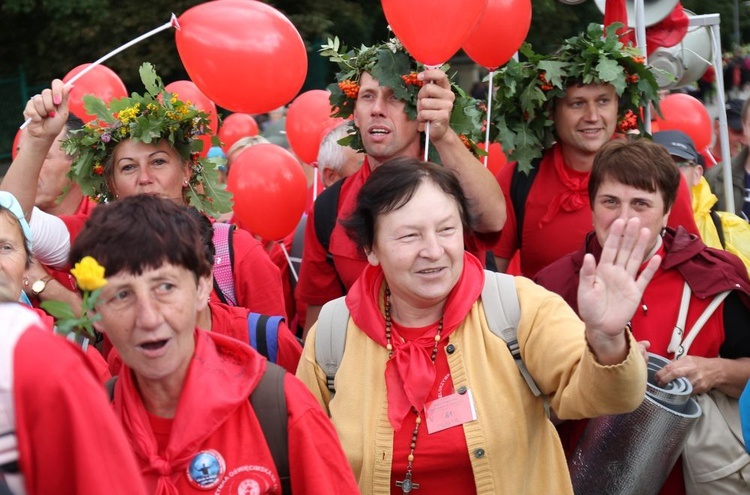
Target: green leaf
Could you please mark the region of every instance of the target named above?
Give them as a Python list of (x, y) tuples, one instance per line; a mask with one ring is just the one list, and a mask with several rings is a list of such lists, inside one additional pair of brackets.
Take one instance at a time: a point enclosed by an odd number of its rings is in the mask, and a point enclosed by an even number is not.
[(617, 92), (620, 94), (624, 90), (625, 82), (624, 80), (625, 76), (623, 68), (616, 60), (604, 58), (601, 58), (599, 62), (596, 66), (596, 70), (600, 79), (605, 82), (609, 82), (614, 84), (620, 80), (622, 88)]
[(84, 107), (87, 113), (95, 116), (99, 122), (112, 123), (115, 121), (113, 114), (107, 107), (104, 101), (92, 94), (88, 94), (83, 96)]
[(145, 88), (151, 95), (155, 96), (159, 94), (163, 88), (163, 84), (160, 77), (156, 73), (154, 66), (150, 63), (146, 62), (141, 65), (139, 72), (140, 76)]
[(41, 308), (51, 315), (57, 320), (66, 319), (75, 319), (76, 317), (68, 304), (63, 302), (50, 300), (48, 301), (43, 301), (40, 305)]
[(567, 64), (564, 62), (549, 60), (539, 62), (539, 69), (545, 72), (545, 78), (549, 83), (558, 87), (563, 87), (563, 78), (566, 77), (565, 69)]

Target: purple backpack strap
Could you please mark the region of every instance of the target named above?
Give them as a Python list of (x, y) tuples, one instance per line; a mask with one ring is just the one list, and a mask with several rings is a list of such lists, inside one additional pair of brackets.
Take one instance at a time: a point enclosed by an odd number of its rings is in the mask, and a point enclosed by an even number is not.
[(231, 306), (237, 306), (237, 299), (235, 293), (232, 262), (233, 256), (232, 250), (233, 246), (232, 239), (233, 225), (217, 222), (213, 224), (213, 241), (215, 249), (215, 254), (213, 270), (214, 284), (217, 294), (222, 301)]

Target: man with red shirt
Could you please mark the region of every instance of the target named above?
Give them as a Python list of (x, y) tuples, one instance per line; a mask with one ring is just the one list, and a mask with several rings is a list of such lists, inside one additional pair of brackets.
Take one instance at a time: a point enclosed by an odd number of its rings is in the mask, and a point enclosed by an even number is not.
[[(548, 64), (561, 64), (561, 92), (551, 85), (541, 87), (545, 94), (550, 94), (549, 124), (556, 139), (555, 144), (544, 150), (541, 160), (533, 164), (536, 173), (527, 179), (524, 172), (519, 172), (517, 163), (510, 163), (500, 171), (497, 177), (506, 199), (507, 220), (499, 242), (494, 251), (498, 271), (505, 272), (512, 257), (519, 251), (522, 274), (531, 278), (541, 269), (568, 253), (578, 248), (586, 233), (591, 230), (591, 213), (588, 207), (587, 185), (594, 158), (601, 147), (613, 138), (617, 129), (621, 100), (628, 101), (638, 91), (641, 105), (648, 104), (650, 95), (637, 89), (650, 81), (638, 78), (634, 71), (643, 69), (643, 63), (637, 61), (624, 49), (591, 39), (591, 34), (581, 36), (564, 41), (565, 49), (542, 61)], [(697, 233), (692, 212), (687, 185), (683, 180), (670, 219), (670, 226), (684, 225), (688, 231)], [(592, 63), (588, 72), (580, 73), (584, 65), (578, 62), (589, 43), (601, 43), (597, 61)], [(616, 67), (621, 75), (613, 79), (609, 73), (597, 72), (603, 66)], [(521, 108), (523, 91), (519, 90), (517, 106)], [(542, 119), (548, 107), (539, 107)], [(656, 84), (653, 80), (652, 96), (656, 97)], [(543, 74), (545, 66), (539, 63), (539, 69)]]
[[(443, 165), (456, 171), (464, 191), (471, 204), (470, 216), (474, 220), (473, 235), (467, 238), (467, 248), (480, 251), (493, 245), (505, 221), (505, 212), (503, 196), (492, 176), (468, 150), (460, 137), (449, 124), (456, 97), (446, 74), (441, 70), (429, 70), (416, 74), (416, 64), (395, 39), (379, 47), (363, 48), (357, 58), (357, 74), (333, 86), (332, 103), (339, 97), (336, 107), (352, 112), (354, 132), (351, 146), (365, 150), (366, 156), (361, 169), (341, 183), (340, 189), (328, 188), (320, 197), (339, 191), (336, 219), (345, 218), (353, 208), (359, 191), (374, 169), (384, 162), (397, 157), (420, 157), (422, 152), (422, 133), (429, 123), (430, 146), (436, 150)], [(334, 223), (327, 251), (316, 234), (315, 210), (307, 221), (298, 289), (299, 298), (308, 305), (305, 327), (309, 329), (315, 321), (323, 304), (344, 294), (359, 276), (368, 263), (335, 219), (326, 219)], [(405, 74), (394, 74), (385, 67), (384, 59), (398, 61), (387, 65), (406, 71), (415, 70)]]

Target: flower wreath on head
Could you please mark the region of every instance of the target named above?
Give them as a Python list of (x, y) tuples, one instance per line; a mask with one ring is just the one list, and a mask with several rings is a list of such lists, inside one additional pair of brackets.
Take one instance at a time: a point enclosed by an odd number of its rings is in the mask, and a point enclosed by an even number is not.
[(214, 216), (231, 210), (231, 195), (218, 182), (218, 167), (224, 163), (223, 158), (200, 158), (203, 142), (197, 137), (210, 132), (208, 114), (195, 108), (191, 103), (179, 100), (177, 94), (167, 92), (161, 80), (150, 63), (143, 63), (139, 72), (146, 91), (142, 96), (134, 92), (131, 97), (113, 99), (108, 106), (100, 99), (92, 95), (84, 96), (85, 107), (88, 113), (97, 117), (81, 129), (73, 132), (71, 137), (63, 142), (62, 147), (67, 154), (75, 157), (68, 176), (80, 186), (83, 193), (99, 203), (114, 200), (113, 194), (109, 189), (104, 176), (105, 161), (113, 156), (116, 145), (127, 139), (145, 143), (157, 143), (164, 139), (191, 165), (191, 172), (187, 192), (188, 203), (207, 214)]
[[(425, 68), (411, 57), (397, 38), (393, 38), (383, 43), (369, 47), (362, 45), (359, 49), (347, 50), (337, 37), (321, 46), (320, 54), (338, 65), (340, 71), (336, 75), (336, 82), (328, 86), (334, 117), (348, 118), (352, 116), (359, 91), (360, 78), (364, 72), (369, 73), (382, 86), (391, 88), (395, 97), (405, 102), (404, 110), (411, 121), (417, 117), (417, 95), (423, 83), (417, 79), (417, 74)], [(451, 85), (455, 98), (449, 126), (457, 133), (468, 148), (478, 154), (485, 154), (476, 147), (476, 143), (485, 141), (482, 130), (485, 112), (481, 107), (481, 102), (468, 95), (451, 80)], [(338, 142), (343, 145), (347, 145), (358, 151), (365, 151), (359, 130), (352, 121), (350, 134)], [(440, 69), (449, 70), (447, 64)]]
[(658, 87), (652, 67), (646, 65), (639, 49), (620, 42), (616, 32), (622, 25), (615, 22), (604, 30), (601, 25), (591, 23), (586, 33), (566, 39), (554, 54), (545, 56), (535, 53), (529, 44), (524, 44), (519, 51), (527, 60), (523, 62), (511, 60), (496, 73), (494, 81), (497, 91), (493, 99), (492, 118), (496, 135), (491, 134), (492, 141), (499, 141), (509, 160), (517, 161), (521, 171), (531, 170), (533, 160), (542, 156), (543, 149), (554, 142), (554, 122), (551, 117), (551, 102), (565, 96), (567, 87), (573, 84), (612, 84), (619, 98), (618, 133), (638, 128), (642, 134), (646, 134), (641, 109), (653, 102), (658, 112)]

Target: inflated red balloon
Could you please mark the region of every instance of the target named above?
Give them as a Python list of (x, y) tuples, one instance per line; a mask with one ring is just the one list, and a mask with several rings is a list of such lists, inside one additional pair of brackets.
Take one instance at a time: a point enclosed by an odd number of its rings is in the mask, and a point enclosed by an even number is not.
[[(487, 159), (487, 168), (493, 175), (497, 175), (500, 170), (507, 162), (507, 158), (499, 143), (490, 143)], [(477, 144), (477, 147), (483, 150), (486, 148), (483, 142)], [(484, 157), (479, 158), (484, 164)]]
[(222, 143), (222, 147), (225, 153), (228, 153), (233, 144), (243, 137), (255, 136), (259, 134), (259, 128), (257, 123), (251, 115), (239, 113), (234, 113), (225, 118), (219, 131), (219, 137)]
[(416, 60), (428, 66), (438, 66), (449, 60), (461, 47), (479, 20), (487, 4), (487, 0), (382, 0), (383, 11), (393, 32)]
[(180, 100), (184, 102), (190, 102), (196, 108), (205, 112), (209, 115), (210, 129), (212, 134), (216, 134), (218, 130), (218, 126), (217, 109), (215, 103), (202, 92), (192, 81), (182, 80), (175, 81), (165, 86), (166, 90), (177, 95)]
[(12, 146), (11, 152), (12, 160), (15, 160), (16, 157), (18, 152), (18, 147), (20, 142), (20, 138), (22, 133), (22, 129), (19, 129), (16, 134), (13, 141)]
[(281, 240), (294, 230), (304, 211), (307, 198), (307, 181), (301, 165), (292, 154), (280, 146), (268, 143), (263, 143), (245, 149), (234, 160), (228, 176), (227, 189), (234, 194), (234, 212), (244, 227), (265, 240)]
[(309, 164), (316, 161), (321, 140), (321, 132), (331, 119), (331, 105), (329, 99), (330, 95), (328, 91), (322, 90), (310, 90), (297, 97), (288, 108), (286, 119), (286, 128), (287, 138), (290, 146), (297, 156), (305, 163)]
[[(74, 85), (69, 94), (69, 108), (71, 112), (85, 122), (93, 120), (95, 116), (87, 114), (84, 107), (83, 98), (85, 95), (92, 94), (102, 99), (105, 103), (109, 103), (113, 98), (119, 98), (128, 96), (126, 87), (120, 78), (114, 71), (103, 65), (98, 65), (79, 79), (75, 81)], [(67, 82), (91, 64), (88, 63), (77, 66), (65, 75), (63, 82)]]
[(218, 105), (231, 111), (254, 114), (268, 112), (290, 102), (301, 88), (307, 74), (307, 54), (303, 41), (293, 24), (282, 13), (270, 6), (257, 0), (217, 0), (200, 4), (186, 11), (179, 19), (180, 29), (176, 31), (176, 43), (181, 60), (191, 79), (201, 91)]
[(476, 63), (490, 70), (494, 70), (507, 62), (519, 48), (527, 36), (530, 27), (532, 12), (531, 0), (488, 0), (484, 14), (463, 45), (464, 52)]
[(679, 130), (691, 137), (697, 149), (703, 149), (711, 145), (712, 131), (712, 121), (706, 108), (699, 100), (687, 94), (677, 93), (669, 95), (660, 102), (659, 106), (664, 118), (657, 115), (655, 119), (661, 131), (668, 130)]

